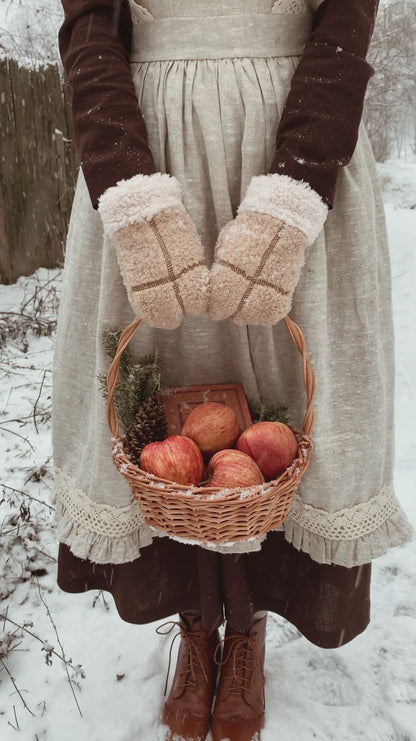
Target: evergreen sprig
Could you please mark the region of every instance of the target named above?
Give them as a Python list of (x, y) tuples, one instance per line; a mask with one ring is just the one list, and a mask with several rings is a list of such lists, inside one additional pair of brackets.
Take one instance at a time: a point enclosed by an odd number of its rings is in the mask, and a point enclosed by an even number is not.
[[(135, 362), (130, 351), (127, 347), (123, 352), (120, 359), (120, 366), (118, 379), (113, 398), (117, 416), (126, 431), (128, 429), (141, 405), (160, 388), (160, 380), (161, 370), (159, 360), (155, 355), (151, 354), (144, 356)], [(102, 337), (103, 347), (112, 361), (117, 351), (120, 332), (115, 330), (104, 330)], [(107, 401), (108, 393), (106, 379), (106, 374), (99, 374), (98, 379), (102, 393)]]
[(260, 405), (262, 406), (255, 408), (252, 412), (252, 418), (253, 422), (266, 421), (273, 421), (280, 422), (286, 424), (290, 424), (290, 416), (288, 412), (288, 408), (284, 406)]
[[(121, 330), (113, 330), (103, 330), (102, 339), (103, 346), (108, 356), (113, 360), (115, 356), (121, 333)], [(132, 362), (131, 352), (129, 347), (126, 347), (121, 356), (120, 361), (120, 375), (128, 371)]]

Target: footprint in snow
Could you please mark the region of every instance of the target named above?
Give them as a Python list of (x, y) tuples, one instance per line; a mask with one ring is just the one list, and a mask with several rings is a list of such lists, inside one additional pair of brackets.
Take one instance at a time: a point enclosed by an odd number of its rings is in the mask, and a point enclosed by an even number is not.
[(396, 607), (394, 611), (394, 616), (403, 616), (410, 617), (416, 619), (416, 605), (405, 603), (399, 603)]
[(316, 701), (325, 706), (349, 706), (356, 705), (359, 700), (359, 690), (353, 679), (348, 673), (346, 666), (340, 657), (335, 656), (331, 657), (323, 657), (319, 659), (310, 661), (302, 676), (301, 682), (302, 690), (308, 698)]
[(409, 649), (409, 645), (400, 645), (398, 641), (387, 653), (387, 658), (382, 665), (380, 674), (381, 678), (381, 689), (386, 701), (408, 705), (412, 705), (416, 704), (416, 658), (413, 650)]

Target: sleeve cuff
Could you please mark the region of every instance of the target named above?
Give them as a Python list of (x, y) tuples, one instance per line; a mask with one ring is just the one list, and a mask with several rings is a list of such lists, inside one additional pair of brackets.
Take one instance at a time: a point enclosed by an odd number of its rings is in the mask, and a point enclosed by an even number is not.
[(306, 182), (294, 179), (285, 175), (273, 174), (252, 177), (245, 196), (238, 210), (239, 213), (254, 211), (267, 214), (282, 221), (291, 226), (298, 228), (306, 237), (309, 245), (313, 243), (322, 229), (328, 213), (328, 207), (317, 193)]
[(177, 179), (167, 174), (155, 173), (151, 175), (138, 174), (126, 180), (121, 180), (114, 186), (107, 189), (99, 199), (98, 204), (98, 211), (101, 217), (106, 234), (111, 237), (117, 231), (125, 226), (145, 220), (151, 220), (159, 211), (173, 207), (185, 210), (182, 202), (180, 185)]

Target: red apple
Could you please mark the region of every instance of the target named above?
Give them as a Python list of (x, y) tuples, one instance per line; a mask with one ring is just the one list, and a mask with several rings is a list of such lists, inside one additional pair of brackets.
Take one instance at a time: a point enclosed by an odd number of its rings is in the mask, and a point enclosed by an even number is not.
[(189, 438), (179, 435), (173, 435), (162, 441), (149, 443), (143, 448), (140, 457), (140, 469), (159, 477), (181, 484), (197, 485), (202, 477), (204, 466), (201, 452), (195, 442)]
[(207, 486), (232, 488), (233, 487), (249, 487), (261, 484), (264, 480), (262, 473), (251, 457), (242, 452), (232, 449), (226, 449), (218, 452), (210, 459), (207, 468), (207, 472), (209, 480)]
[(262, 472), (267, 482), (272, 480), (285, 471), (297, 456), (298, 450), (297, 440), (292, 430), (285, 424), (277, 422), (262, 421), (251, 425), (245, 429), (237, 441), (236, 448), (252, 457)]
[(218, 402), (205, 402), (195, 407), (188, 416), (183, 426), (181, 434), (191, 438), (195, 441), (206, 459), (210, 457), (215, 453), (220, 450), (233, 447), (240, 433), (237, 417), (233, 409), (225, 405)]

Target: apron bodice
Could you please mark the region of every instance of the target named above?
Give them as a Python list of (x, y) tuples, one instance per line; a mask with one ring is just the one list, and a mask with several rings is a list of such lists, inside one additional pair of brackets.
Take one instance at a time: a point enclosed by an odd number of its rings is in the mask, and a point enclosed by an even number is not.
[(319, 0), (219, 0), (141, 0), (140, 5), (134, 0), (130, 0), (133, 26), (131, 62), (148, 62), (169, 60), (253, 58), (290, 57), (301, 55), (310, 35), (313, 14), (311, 5)]
[(323, 0), (141, 0), (140, 4), (134, 0), (130, 0), (133, 14), (143, 20), (160, 19), (174, 17), (194, 17), (219, 16), (253, 14), (307, 14), (315, 10)]

